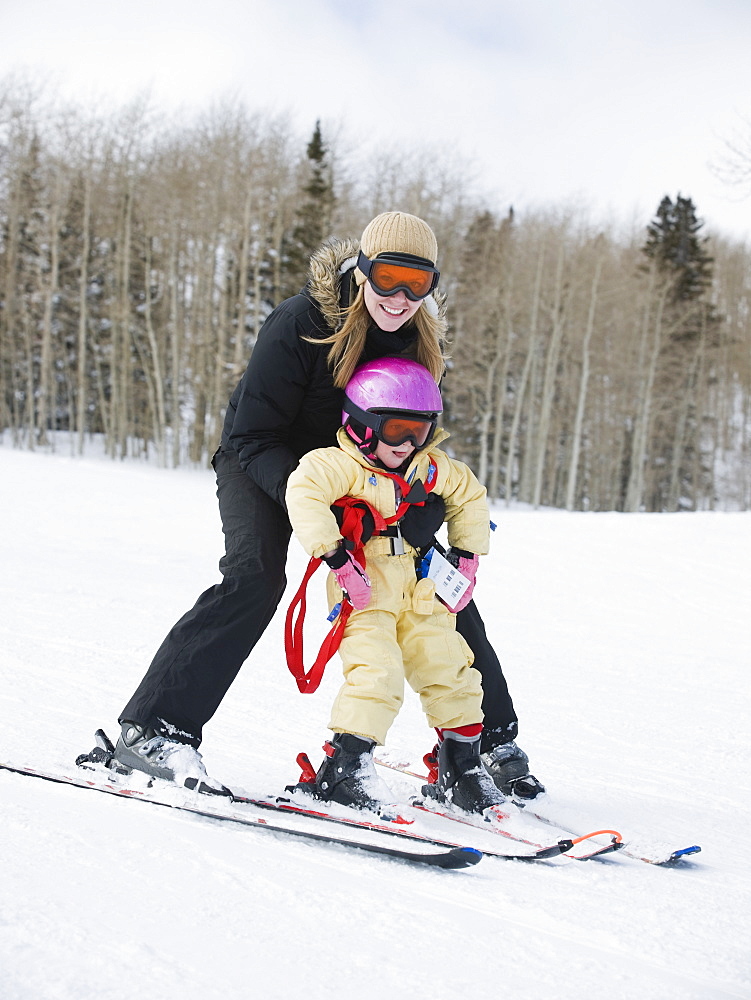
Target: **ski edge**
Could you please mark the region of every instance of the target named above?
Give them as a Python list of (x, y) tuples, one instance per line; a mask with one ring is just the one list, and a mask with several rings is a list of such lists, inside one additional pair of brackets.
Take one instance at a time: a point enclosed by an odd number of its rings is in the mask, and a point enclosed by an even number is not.
[[(484, 853), (474, 848), (458, 845), (437, 851), (421, 851), (363, 842), (330, 834), (304, 830), (269, 822), (261, 817), (229, 815), (187, 804), (175, 804), (128, 789), (84, 778), (61, 774), (55, 774), (27, 766), (15, 765), (0, 761), (0, 770), (86, 790), (90, 790), (210, 819), (319, 842), (346, 847), (413, 863), (423, 864), (449, 870), (455, 870), (473, 867), (483, 859)], [(423, 843), (428, 847), (435, 846), (427, 839)]]
[[(364, 814), (347, 816), (334, 814), (324, 811), (325, 803), (314, 796), (309, 796), (309, 802), (305, 804), (281, 795), (269, 795), (262, 798), (252, 797), (226, 789), (229, 799), (236, 805), (246, 805), (265, 810), (273, 810), (286, 815), (293, 815), (338, 824), (351, 829), (372, 831), (420, 844), (428, 844), (450, 850), (465, 846), (453, 839), (449, 840), (425, 833), (415, 832), (408, 828), (412, 821), (408, 820), (406, 828), (389, 821), (383, 816)], [(80, 754), (75, 763), (85, 770), (89, 768), (97, 773), (102, 769), (116, 774), (121, 773), (110, 765), (115, 749), (113, 743), (101, 728), (95, 731), (96, 748), (88, 754)], [(518, 853), (482, 850), (483, 855), (516, 861), (549, 861), (563, 853), (562, 841), (552, 846), (526, 842), (519, 838), (509, 838), (518, 843), (527, 843), (535, 848), (534, 852)], [(298, 755), (297, 761), (300, 765), (300, 757), (305, 755)], [(195, 785), (190, 785), (190, 790), (195, 790)], [(202, 787), (199, 791), (211, 791)], [(287, 792), (295, 792), (289, 786)]]

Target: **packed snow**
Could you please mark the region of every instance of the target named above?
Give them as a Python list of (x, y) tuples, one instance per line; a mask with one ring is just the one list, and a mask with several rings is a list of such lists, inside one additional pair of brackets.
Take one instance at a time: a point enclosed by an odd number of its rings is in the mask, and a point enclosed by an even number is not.
[[(521, 722), (519, 742), (549, 790), (549, 804), (587, 828), (619, 828), (627, 840), (702, 846), (702, 853), (672, 869), (621, 858), (554, 867), (486, 858), (472, 870), (448, 872), (181, 814), (0, 771), (0, 997), (4, 1000), (119, 1000), (132, 996), (179, 996), (183, 1000), (383, 998), (430, 1000), (476, 995), (538, 1000), (688, 1000), (751, 997), (749, 622), (751, 603), (751, 513), (632, 515), (534, 511), (498, 505), (492, 554), (482, 560), (476, 597), (507, 674)], [(67, 772), (101, 725), (114, 738), (117, 717), (169, 627), (217, 577), (222, 539), (210, 470), (160, 470), (146, 464), (0, 449), (1, 761)], [(317, 694), (300, 695), (284, 663), (282, 625), (289, 595), (206, 731), (202, 751), (210, 774), (253, 795), (280, 791), (299, 776), (294, 756), (305, 749), (317, 764), (340, 668), (334, 659)], [(420, 757), (433, 744), (415, 695), (409, 692), (388, 746)], [(326, 629), (322, 578), (315, 577), (306, 637), (308, 661)], [(294, 544), (287, 569), (291, 587), (299, 582), (307, 559)], [(414, 786), (400, 774), (384, 773), (393, 791), (404, 795)]]

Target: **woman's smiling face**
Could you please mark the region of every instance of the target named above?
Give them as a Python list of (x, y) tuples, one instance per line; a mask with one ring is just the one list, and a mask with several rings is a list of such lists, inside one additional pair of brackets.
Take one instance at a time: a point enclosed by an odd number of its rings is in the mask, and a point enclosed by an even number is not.
[(364, 299), (367, 310), (379, 328), (386, 332), (395, 332), (416, 313), (423, 301), (412, 301), (401, 290), (390, 296), (379, 295), (367, 279), (364, 284)]

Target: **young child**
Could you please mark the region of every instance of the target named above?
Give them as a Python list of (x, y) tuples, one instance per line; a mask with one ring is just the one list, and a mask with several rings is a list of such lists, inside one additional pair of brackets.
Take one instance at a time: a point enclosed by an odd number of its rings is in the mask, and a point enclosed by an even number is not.
[[(480, 674), (472, 668), (473, 654), (455, 627), (455, 613), (469, 602), (479, 559), (489, 548), (489, 516), (486, 493), (469, 468), (434, 446), (449, 436), (436, 425), (443, 408), (439, 389), (429, 371), (413, 360), (388, 356), (359, 366), (345, 389), (343, 426), (338, 433), (339, 448), (317, 449), (305, 455), (287, 483), (286, 504), (295, 534), (309, 555), (322, 558), (331, 569), (327, 590), (332, 607), (346, 593), (353, 608), (339, 648), (345, 681), (333, 705), (329, 727), (334, 733), (311, 791), (324, 799), (375, 811), (385, 803), (379, 790), (388, 791), (376, 775), (372, 755), (375, 744), (382, 744), (403, 702), (404, 677), (419, 695), (428, 723), (439, 732), (438, 779), (425, 792), (473, 813), (505, 801), (478, 756), (483, 719)], [(364, 569), (345, 544), (331, 505), (343, 496), (365, 501), (387, 519), (406, 512), (410, 502), (424, 502), (431, 493), (444, 499), (449, 545), (447, 557), (471, 583), (452, 612), (437, 598), (433, 581), (417, 577), (418, 552), (401, 537), (397, 526), (373, 533), (364, 546)]]

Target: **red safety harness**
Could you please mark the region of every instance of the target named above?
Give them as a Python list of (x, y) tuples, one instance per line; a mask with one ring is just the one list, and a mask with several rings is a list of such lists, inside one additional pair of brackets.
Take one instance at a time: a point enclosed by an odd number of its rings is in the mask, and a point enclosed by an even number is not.
[[(312, 693), (317, 690), (328, 662), (339, 648), (347, 621), (353, 609), (349, 601), (343, 597), (338, 615), (331, 629), (324, 639), (317, 657), (309, 671), (305, 670), (303, 659), (303, 627), (307, 604), (306, 595), (308, 582), (323, 561), (319, 558), (311, 557), (300, 586), (288, 609), (285, 622), (285, 650), (288, 667), (301, 693)], [(357, 562), (364, 568), (366, 564), (363, 538), (363, 517), (369, 512), (374, 522), (374, 536), (387, 530), (388, 526), (397, 523), (411, 505), (422, 506), (437, 481), (437, 464), (430, 455), (430, 464), (425, 483), (417, 480), (410, 486), (400, 475), (373, 467), (372, 472), (394, 479), (401, 491), (401, 500), (394, 515), (385, 519), (368, 501), (347, 496), (336, 500), (334, 505), (343, 509), (340, 532)]]

